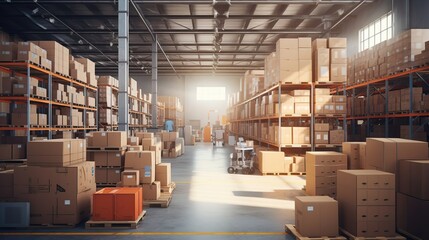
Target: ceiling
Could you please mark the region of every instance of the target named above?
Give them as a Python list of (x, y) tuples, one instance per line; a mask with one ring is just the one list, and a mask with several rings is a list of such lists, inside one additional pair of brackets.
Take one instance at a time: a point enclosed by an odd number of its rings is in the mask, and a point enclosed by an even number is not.
[[(158, 59), (158, 70), (159, 74), (176, 73), (180, 74), (195, 73), (242, 73), (247, 70), (256, 69), (263, 69), (265, 57), (275, 50), (275, 44), (278, 39), (284, 37), (321, 37), (330, 34), (335, 35), (335, 27), (359, 7), (370, 4), (372, 0), (259, 0), (231, 0), (230, 5), (224, 0), (220, 0), (215, 3), (211, 0), (132, 0), (130, 4), (130, 36), (129, 40), (130, 52), (130, 73), (150, 73), (151, 65), (152, 37), (140, 16), (148, 23), (156, 35), (165, 55), (159, 50)], [(86, 57), (96, 62), (98, 74), (116, 74), (118, 53), (117, 36), (118, 20), (117, 13), (118, 5), (117, 1), (38, 0), (5, 0), (0, 3), (0, 27), (6, 32), (25, 40), (55, 40), (70, 48), (73, 55)], [(222, 15), (214, 16), (214, 8), (228, 11), (228, 16)]]

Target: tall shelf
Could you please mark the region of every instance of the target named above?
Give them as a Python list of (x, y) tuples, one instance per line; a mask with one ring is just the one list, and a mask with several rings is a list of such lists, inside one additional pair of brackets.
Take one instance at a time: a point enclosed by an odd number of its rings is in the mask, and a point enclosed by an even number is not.
[(367, 137), (400, 137), (401, 126), (405, 126), (406, 133), (407, 137), (413, 139), (417, 132), (423, 133), (428, 130), (423, 127), (429, 123), (429, 99), (427, 94), (429, 93), (429, 66), (425, 66), (401, 72), (391, 75), (373, 79), (368, 81), (346, 86), (335, 90), (334, 92), (345, 91), (348, 97), (348, 113), (345, 119), (350, 131), (348, 134), (353, 140), (361, 140)]
[[(72, 79), (66, 76), (55, 73), (51, 71), (28, 62), (0, 62), (0, 71), (7, 73), (11, 76), (23, 78), (25, 82), (22, 86), (27, 89), (23, 89), (19, 93), (15, 92), (11, 85), (11, 92), (1, 94), (0, 98), (0, 102), (7, 103), (9, 107), (9, 115), (12, 115), (18, 109), (23, 110), (18, 112), (27, 118), (24, 120), (12, 122), (11, 116), (0, 126), (0, 130), (4, 136), (21, 136), (24, 134), (18, 132), (24, 132), (28, 142), (31, 140), (31, 134), (38, 135), (42, 135), (48, 138), (52, 138), (52, 131), (80, 131), (97, 130), (96, 121), (90, 121), (87, 117), (87, 113), (95, 115), (97, 111), (96, 104), (97, 92), (97, 88), (80, 81)], [(72, 87), (77, 89), (84, 94), (85, 101), (75, 102), (76, 97), (71, 93), (65, 93), (65, 97), (64, 101), (53, 97), (53, 83), (64, 84), (65, 88)], [(59, 117), (55, 113), (56, 110), (67, 113), (64, 119), (67, 124), (58, 124), (54, 117)], [(34, 94), (32, 87), (32, 82), (36, 85), (46, 90), (45, 94)], [(95, 98), (94, 104), (89, 104), (89, 97)]]
[(162, 128), (164, 127), (165, 117), (165, 104), (161, 102), (157, 101), (157, 126), (158, 128)]
[(128, 96), (130, 109), (129, 111), (129, 115), (130, 125), (129, 123), (130, 130), (134, 131), (138, 131), (146, 128), (151, 127), (152, 121), (152, 115), (150, 114), (151, 106), (151, 102), (146, 99), (145, 97), (143, 98), (142, 99), (131, 95)]
[[(315, 93), (317, 88), (328, 88), (330, 92), (344, 84), (342, 83), (313, 83), (290, 84), (278, 83), (258, 94), (228, 108), (229, 121), (231, 124), (231, 132), (236, 135), (241, 136), (256, 141), (261, 145), (291, 153), (298, 151), (314, 150), (332, 148), (337, 148), (341, 144), (315, 143), (315, 136), (314, 123), (319, 122), (328, 123), (332, 125), (339, 125), (339, 118), (345, 117), (345, 114), (326, 113), (316, 113), (315, 108)], [(287, 113), (282, 113), (282, 98), (282, 94), (295, 90), (305, 90), (309, 91), (309, 101), (307, 104), (310, 108), (308, 112), (303, 114)], [(296, 144), (288, 143), (283, 143), (281, 130), (277, 130), (277, 136), (272, 139), (273, 132), (268, 132), (268, 139), (263, 135), (267, 136), (266, 130), (263, 130), (263, 125), (270, 126), (281, 126), (304, 127), (309, 128), (309, 142)], [(278, 98), (273, 100), (275, 104), (273, 110), (265, 112), (260, 109), (258, 111), (256, 106), (269, 97), (270, 95)]]
[[(98, 104), (98, 110), (99, 129), (107, 131), (114, 131), (118, 130), (118, 104), (117, 100), (119, 88), (116, 86), (108, 84), (98, 84), (99, 91)], [(110, 97), (106, 96), (110, 94)]]

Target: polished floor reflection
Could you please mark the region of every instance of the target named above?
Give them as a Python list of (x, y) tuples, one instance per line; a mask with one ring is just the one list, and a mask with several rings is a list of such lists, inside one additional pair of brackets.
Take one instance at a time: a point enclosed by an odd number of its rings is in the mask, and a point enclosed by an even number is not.
[[(109, 230), (102, 231), (86, 230), (81, 226), (75, 229), (50, 229), (17, 231), (13, 229), (0, 230), (0, 239), (68, 239), (187, 239), (244, 239), (248, 240), (259, 239), (293, 239), (292, 236), (284, 234), (284, 223), (294, 223), (294, 196), (305, 195), (301, 189), (305, 183), (305, 177), (299, 176), (270, 176), (231, 174), (226, 173), (229, 162), (229, 154), (234, 150), (230, 147), (215, 148), (210, 144), (200, 143), (194, 146), (186, 146), (185, 155), (175, 159), (163, 159), (163, 162), (172, 162), (172, 179), (178, 184), (169, 208), (148, 208), (146, 217), (138, 229), (117, 231)], [(42, 236), (6, 236), (1, 234), (7, 232), (18, 232), (22, 234), (42, 234)]]

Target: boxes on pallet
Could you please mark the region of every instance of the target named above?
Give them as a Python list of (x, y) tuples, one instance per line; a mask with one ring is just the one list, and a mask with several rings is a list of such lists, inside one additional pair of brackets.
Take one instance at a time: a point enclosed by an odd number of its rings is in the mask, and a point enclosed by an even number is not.
[(421, 199), (398, 192), (396, 196), (397, 198), (397, 206), (396, 210), (397, 218), (396, 216), (397, 222), (396, 226), (399, 232), (404, 232), (413, 236), (418, 239), (429, 239), (429, 228), (427, 227), (429, 224), (429, 219), (427, 218), (427, 214), (429, 211), (429, 201)]
[(121, 181), (121, 172), (122, 172), (121, 168), (116, 167), (112, 168), (101, 167), (97, 167), (95, 170), (95, 179), (97, 184), (115, 184)]
[(171, 182), (171, 163), (159, 163), (161, 164), (157, 164), (155, 168), (155, 179), (161, 183), (161, 186), (168, 186)]
[(279, 173), (283, 172), (285, 168), (284, 165), (284, 154), (283, 152), (273, 151), (260, 151), (258, 154), (258, 159), (259, 163), (258, 164), (260, 172), (264, 174), (267, 173)]
[(362, 159), (360, 153), (361, 153), (360, 149), (362, 144), (363, 145), (367, 143), (364, 142), (343, 142), (342, 145), (342, 152), (347, 155), (348, 163), (348, 169), (362, 169)]
[(334, 144), (342, 144), (344, 141), (344, 130), (340, 129), (336, 129), (338, 130), (330, 130), (329, 133), (329, 143)]
[(143, 194), (142, 188), (138, 187), (133, 188), (129, 187), (123, 187), (119, 188), (105, 188), (93, 194), (92, 221), (135, 221), (143, 211)]
[(151, 151), (128, 151), (125, 155), (125, 169), (129, 169), (138, 170), (140, 171), (140, 183), (151, 183), (156, 180), (155, 179), (155, 153)]
[(404, 160), (398, 161), (398, 191), (402, 193), (422, 200), (429, 201), (429, 190), (428, 186), (429, 180), (429, 159), (423, 160)]
[(144, 193), (143, 196), (144, 200), (158, 200), (160, 196), (161, 192), (161, 185), (159, 181), (153, 181), (155, 182), (144, 184), (142, 185)]
[(293, 138), (293, 144), (310, 144), (310, 128), (308, 127), (294, 127), (292, 128), (293, 132), (292, 134)]
[(302, 236), (309, 237), (319, 237), (323, 236), (330, 237), (338, 236), (339, 232), (338, 225), (338, 202), (335, 200), (327, 196), (299, 196), (295, 198), (295, 226), (298, 231)]
[(86, 144), (85, 140), (81, 139), (53, 139), (55, 140), (50, 140), (32, 141), (28, 143), (27, 165), (32, 166), (49, 166), (62, 167), (67, 166), (85, 161), (86, 157), (85, 148)]
[(79, 223), (84, 219), (89, 217), (91, 212), (91, 198), (95, 190), (94, 162), (83, 162), (78, 164), (65, 167), (50, 167), (28, 166), (15, 168), (14, 177), (14, 201), (30, 202), (31, 207), (30, 211), (30, 224), (53, 224), (74, 225)]

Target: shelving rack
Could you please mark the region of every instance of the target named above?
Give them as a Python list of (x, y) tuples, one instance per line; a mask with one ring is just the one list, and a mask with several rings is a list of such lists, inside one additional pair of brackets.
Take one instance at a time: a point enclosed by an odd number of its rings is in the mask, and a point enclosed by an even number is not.
[[(26, 133), (27, 141), (30, 141), (31, 133), (36, 131), (47, 132), (47, 137), (51, 140), (53, 131), (81, 131), (96, 130), (98, 126), (87, 126), (86, 115), (86, 111), (97, 112), (97, 107), (89, 107), (87, 101), (85, 105), (80, 105), (74, 104), (72, 99), (69, 103), (56, 101), (52, 100), (52, 83), (56, 82), (82, 89), (86, 98), (91, 92), (97, 99), (97, 88), (89, 85), (86, 83), (72, 79), (70, 77), (59, 74), (38, 66), (29, 62), (0, 62), (0, 71), (15, 75), (27, 77), (27, 85), (26, 94), (22, 95), (17, 95), (9, 94), (0, 96), (0, 101), (12, 104), (27, 104), (27, 109), (26, 120), (27, 124), (23, 126), (18, 126), (11, 124), (7, 126), (0, 126), (0, 131), (12, 131), (11, 135), (15, 134), (14, 131), (25, 131)], [(62, 107), (83, 110), (83, 127), (76, 127), (71, 124), (64, 127), (54, 127), (52, 124), (52, 113), (53, 107)], [(43, 106), (47, 106), (47, 125), (43, 126), (33, 125), (30, 124), (30, 104), (32, 103)], [(31, 92), (30, 79), (32, 77), (43, 82), (43, 85), (47, 86), (47, 98), (34, 97)], [(72, 114), (70, 113), (70, 118), (69, 122), (72, 123)]]
[(151, 117), (152, 119), (152, 115), (150, 114), (151, 106), (151, 102), (145, 99), (141, 99), (131, 95), (128, 95), (128, 96), (130, 103), (130, 107), (131, 105), (131, 101), (136, 101), (137, 103), (137, 111), (130, 108), (129, 113), (130, 113), (130, 117), (136, 118), (138, 123), (136, 124), (130, 124), (129, 127), (131, 131), (139, 131), (146, 128), (151, 127), (152, 122)]
[[(351, 98), (348, 115), (345, 119), (351, 130), (349, 134), (351, 136), (357, 135), (357, 121), (362, 121), (366, 131), (366, 137), (371, 136), (371, 127), (375, 124), (384, 124), (384, 137), (398, 137), (393, 135), (389, 126), (398, 123), (408, 125), (408, 136), (413, 139), (414, 131), (413, 127), (417, 124), (421, 128), (429, 122), (429, 109), (425, 110), (414, 110), (413, 95), (413, 87), (423, 87), (426, 91), (429, 90), (429, 66), (423, 66), (396, 73), (391, 75), (382, 77), (336, 89), (334, 92), (344, 91)], [(407, 110), (389, 111), (389, 102), (391, 91), (404, 89), (408, 87), (409, 106)], [(372, 96), (377, 94), (382, 96), (384, 107), (384, 111), (377, 114), (370, 114), (370, 101), (367, 100)], [(366, 114), (360, 115), (356, 114), (356, 107), (355, 102), (357, 98), (361, 98), (365, 99), (365, 110)]]
[(110, 118), (111, 124), (101, 121), (100, 115), (98, 118), (99, 120), (98, 127), (99, 125), (99, 130), (112, 131), (117, 131), (118, 129), (118, 119), (117, 121), (118, 115), (118, 106), (117, 102), (118, 92), (119, 90), (117, 86), (109, 85), (97, 85), (100, 87), (110, 87), (112, 91), (112, 96), (117, 96), (116, 97), (116, 101), (114, 101), (113, 97), (110, 98), (110, 106), (112, 107), (107, 106), (107, 104), (100, 101), (100, 95), (99, 97), (98, 106), (99, 110), (99, 114), (100, 114), (102, 109), (110, 109)]
[[(271, 87), (233, 106), (228, 109), (229, 121), (232, 125), (231, 132), (236, 135), (245, 137), (247, 139), (253, 140), (272, 148), (276, 148), (280, 151), (295, 150), (307, 150), (311, 149), (313, 151), (317, 149), (336, 148), (342, 145), (338, 144), (315, 144), (314, 137), (314, 123), (318, 120), (322, 120), (331, 122), (334, 121), (338, 123), (339, 118), (345, 117), (345, 114), (314, 114), (314, 104), (315, 88), (330, 88), (331, 90), (336, 89), (336, 93), (339, 87), (345, 85), (342, 83), (333, 83), (335, 82), (319, 83), (312, 82), (310, 83), (293, 84), (287, 83), (278, 83)], [(310, 114), (292, 114), (286, 115), (282, 114), (282, 109), (281, 104), (279, 104), (278, 115), (244, 118), (238, 115), (245, 106), (247, 104), (261, 97), (268, 95), (274, 91), (278, 91), (278, 102), (281, 103), (281, 94), (294, 90), (302, 90), (300, 89), (310, 90)], [(249, 123), (257, 123), (261, 126), (262, 121), (267, 121), (269, 126), (272, 122), (278, 124), (278, 126), (282, 126), (282, 122), (291, 121), (298, 122), (296, 121), (306, 122), (310, 129), (310, 144), (280, 144), (262, 139), (261, 135), (261, 127), (259, 127), (257, 135), (249, 134), (250, 130)], [(243, 130), (248, 134), (244, 134), (239, 130), (247, 123), (247, 129)], [(281, 131), (278, 131), (278, 142), (281, 142)], [(347, 127), (344, 123), (343, 128)]]
[(157, 102), (157, 127), (160, 128), (164, 127), (165, 117), (165, 105), (163, 103), (159, 102)]

